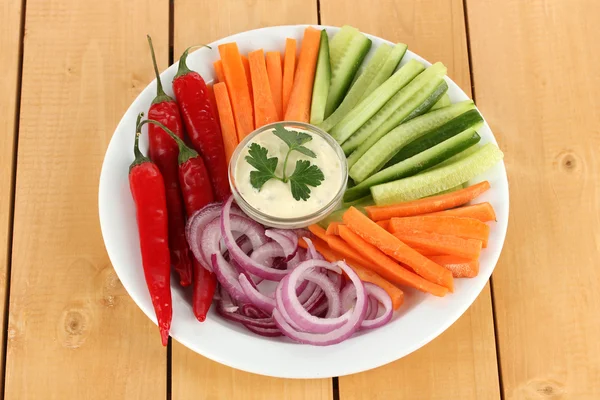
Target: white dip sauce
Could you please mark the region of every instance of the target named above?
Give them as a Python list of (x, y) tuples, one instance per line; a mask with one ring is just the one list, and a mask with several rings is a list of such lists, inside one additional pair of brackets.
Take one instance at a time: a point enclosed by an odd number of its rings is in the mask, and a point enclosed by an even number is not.
[(314, 213), (328, 204), (337, 194), (342, 183), (342, 171), (339, 157), (335, 150), (321, 137), (308, 131), (294, 127), (294, 130), (304, 132), (312, 136), (312, 140), (303, 145), (317, 154), (316, 158), (309, 157), (297, 151), (292, 151), (289, 156), (286, 171), (288, 177), (293, 173), (297, 160), (307, 160), (321, 169), (324, 179), (318, 187), (309, 186), (310, 191), (310, 197), (307, 201), (294, 199), (291, 192), (290, 183), (285, 183), (276, 179), (271, 179), (264, 184), (260, 191), (254, 188), (250, 182), (250, 172), (256, 169), (245, 160), (252, 143), (256, 143), (269, 151), (267, 157), (278, 157), (278, 163), (276, 171), (276, 176), (282, 176), (284, 159), (289, 147), (270, 130), (265, 131), (260, 133), (251, 140), (241, 152), (235, 167), (235, 182), (239, 193), (244, 200), (257, 210), (272, 217), (285, 218), (298, 218)]

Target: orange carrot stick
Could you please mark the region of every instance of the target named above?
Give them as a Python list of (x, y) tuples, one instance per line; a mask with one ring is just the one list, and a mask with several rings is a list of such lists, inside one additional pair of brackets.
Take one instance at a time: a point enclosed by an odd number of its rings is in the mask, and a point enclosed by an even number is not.
[(282, 90), (282, 107), (283, 115), (285, 115), (293, 85), (296, 65), (296, 40), (288, 37), (286, 40), (284, 58)]
[(429, 232), (412, 231), (410, 232), (401, 232), (393, 234), (396, 238), (410, 246), (415, 246), (432, 251), (436, 251), (441, 254), (453, 255), (470, 259), (477, 259), (481, 253), (482, 243), (480, 240), (470, 239), (464, 239), (460, 237)]
[(349, 245), (369, 259), (370, 263), (364, 265), (391, 282), (416, 288), (416, 289), (442, 297), (448, 293), (448, 288), (435, 284), (404, 268), (382, 252), (376, 247), (366, 241), (344, 225), (339, 227), (339, 231), (341, 236)]
[(327, 235), (325, 230), (316, 224), (309, 226), (309, 229), (314, 235), (328, 243), (329, 246), (335, 251), (341, 254), (348, 259), (363, 265), (369, 264), (369, 260), (364, 257), (358, 252), (351, 247), (343, 240), (337, 236)]
[(383, 220), (375, 222), (384, 229), (387, 230), (389, 230), (390, 220)]
[(438, 233), (444, 235), (451, 235), (466, 239), (476, 239), (483, 242), (483, 247), (487, 247), (487, 243), (490, 231), (490, 227), (484, 223), (476, 219), (451, 216), (413, 216), (415, 217), (393, 218), (391, 219), (389, 231), (393, 233), (408, 233), (415, 230), (420, 231)]
[(220, 82), (214, 85), (214, 92), (218, 110), (224, 146), (227, 162), (229, 162), (234, 151), (238, 144), (238, 140), (236, 132), (235, 122), (226, 84), (224, 82)]
[(248, 55), (250, 66), (250, 71), (252, 84), (254, 108), (255, 122), (255, 129), (279, 120), (275, 104), (273, 100), (268, 77), (263, 49), (251, 51)]
[(222, 60), (218, 60), (213, 63), (213, 64), (215, 72), (216, 78), (219, 82), (226, 82), (225, 80), (225, 76), (223, 68)]
[(465, 217), (477, 219), (483, 222), (495, 221), (496, 219), (495, 211), (489, 202), (482, 203), (446, 210), (425, 215), (438, 216), (448, 216)]
[(266, 53), (266, 66), (272, 97), (277, 111), (278, 121), (283, 119), (282, 103), (283, 99), (282, 90), (282, 82), (283, 78), (281, 53), (277, 51)]
[(246, 136), (254, 130), (254, 124), (251, 98), (243, 62), (236, 43), (219, 44), (219, 51), (221, 58), (227, 86), (229, 93), (237, 131), (238, 141), (240, 141)]
[(454, 256), (450, 255), (439, 255), (437, 256), (430, 256), (429, 258), (433, 261), (441, 265), (451, 271), (454, 278), (469, 278), (477, 276), (479, 271), (479, 260), (469, 260)]
[(444, 210), (465, 204), (489, 189), (490, 185), (487, 180), (478, 184), (460, 190), (445, 194), (387, 206), (367, 206), (365, 208), (370, 218), (376, 221), (398, 217), (402, 217), (425, 214)]
[(443, 255), (439, 251), (427, 249), (416, 246), (411, 246), (413, 249), (422, 255), (427, 256), (429, 259), (430, 257), (428, 256), (434, 256)]
[(371, 220), (354, 207), (350, 207), (343, 215), (343, 220), (345, 224), (351, 230), (369, 243), (377, 247), (384, 253), (400, 262), (409, 266), (419, 275), (432, 282), (446, 287), (452, 292), (453, 286), (452, 274), (447, 270), (417, 252), (390, 233)]
[(250, 69), (249, 60), (246, 56), (242, 55), (242, 61), (244, 68), (250, 95), (251, 102), (253, 103), (254, 100), (253, 95), (253, 90), (251, 77), (251, 73)]
[(308, 123), (310, 118), (310, 111), (312, 91), (320, 42), (321, 31), (308, 26), (305, 30), (302, 43), (297, 67), (295, 73), (294, 82), (285, 114), (285, 120), (305, 122)]
[(338, 222), (335, 222), (335, 221), (330, 223), (326, 231), (326, 234), (329, 235), (339, 235), (338, 226), (342, 224)]

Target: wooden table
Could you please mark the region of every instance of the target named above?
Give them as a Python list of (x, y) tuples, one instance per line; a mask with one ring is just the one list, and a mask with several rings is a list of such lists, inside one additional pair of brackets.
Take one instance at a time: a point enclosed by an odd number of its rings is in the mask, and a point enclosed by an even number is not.
[[(247, 0), (103, 0), (0, 0), (0, 67), (2, 71), (0, 105), (0, 304), (3, 315), (3, 391), (6, 399), (174, 399), (300, 399), (313, 400), (432, 399), (438, 400), (537, 399), (600, 399), (600, 45), (600, 3), (596, 0)], [(351, 24), (364, 31), (406, 44), (427, 59), (447, 64), (450, 76), (474, 99), (492, 127), (506, 156), (511, 193), (511, 215), (505, 248), (490, 284), (460, 320), (433, 342), (405, 358), (375, 370), (351, 376), (322, 380), (286, 380), (263, 377), (235, 370), (203, 358), (174, 341), (166, 350), (159, 343), (156, 328), (131, 300), (116, 277), (103, 246), (97, 216), (97, 190), (101, 161), (115, 126), (131, 101), (153, 78), (145, 35), (152, 34), (162, 69), (191, 44), (205, 43), (230, 34), (263, 26), (298, 23)]]

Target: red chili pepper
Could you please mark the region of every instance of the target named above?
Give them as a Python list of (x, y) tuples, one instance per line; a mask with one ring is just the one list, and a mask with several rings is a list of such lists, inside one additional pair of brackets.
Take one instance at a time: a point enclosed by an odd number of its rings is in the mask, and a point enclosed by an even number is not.
[[(207, 171), (202, 158), (198, 154), (197, 152), (190, 148), (177, 136), (161, 123), (153, 120), (146, 120), (141, 124), (148, 123), (157, 125), (165, 130), (173, 139), (177, 143), (179, 150), (179, 179), (188, 216), (199, 210), (208, 204), (214, 201), (214, 198)], [(193, 279), (193, 290), (192, 303), (194, 315), (202, 323), (205, 319), (213, 298), (217, 283), (216, 276), (205, 268), (193, 257), (194, 274)]]
[(170, 286), (170, 259), (168, 243), (168, 232), (167, 209), (164, 181), (158, 167), (148, 158), (139, 151), (139, 122), (143, 114), (139, 114), (134, 145), (135, 159), (130, 167), (129, 174), (130, 188), (135, 205), (144, 274), (156, 315), (163, 345), (167, 346), (172, 317), (172, 304)]
[(200, 153), (206, 162), (216, 199), (220, 201), (227, 199), (231, 192), (228, 179), (228, 169), (220, 127), (216, 117), (216, 112), (213, 108), (205, 81), (198, 73), (190, 70), (186, 64), (189, 49), (187, 49), (180, 58), (178, 71), (173, 80), (173, 89), (183, 117), (187, 132), (196, 151)]
[[(168, 220), (169, 228), (169, 245), (171, 262), (180, 279), (180, 285), (184, 287), (189, 286), (192, 281), (192, 264), (189, 249), (185, 235), (185, 219), (178, 177), (178, 147), (164, 130), (155, 125), (149, 125), (148, 129), (149, 143), (149, 157), (158, 167), (164, 179), (167, 199)], [(157, 95), (154, 99), (148, 112), (148, 118), (161, 122), (175, 133), (179, 138), (183, 138), (183, 125), (177, 103), (164, 92), (159, 74), (151, 38), (147, 36), (150, 48), (157, 81)]]

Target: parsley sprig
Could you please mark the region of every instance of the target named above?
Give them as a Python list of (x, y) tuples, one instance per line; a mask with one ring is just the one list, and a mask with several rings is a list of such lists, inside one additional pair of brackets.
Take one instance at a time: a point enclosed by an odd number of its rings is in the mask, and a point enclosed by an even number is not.
[(297, 151), (310, 158), (316, 158), (317, 156), (313, 151), (303, 145), (312, 140), (312, 136), (306, 133), (285, 129), (282, 125), (278, 124), (274, 129), (273, 134), (287, 144), (288, 150), (284, 159), (283, 170), (283, 174), (280, 178), (275, 173), (279, 160), (277, 157), (268, 157), (268, 150), (256, 143), (251, 143), (248, 154), (245, 158), (248, 163), (257, 170), (250, 172), (250, 181), (252, 186), (260, 191), (264, 184), (271, 179), (277, 179), (284, 183), (290, 183), (291, 190), (293, 198), (298, 201), (302, 200), (306, 201), (310, 196), (311, 191), (309, 187), (318, 187), (324, 179), (321, 169), (307, 160), (297, 160), (295, 168), (293, 172), (290, 176), (286, 176), (287, 165), (289, 156), (292, 151)]

